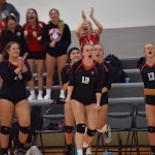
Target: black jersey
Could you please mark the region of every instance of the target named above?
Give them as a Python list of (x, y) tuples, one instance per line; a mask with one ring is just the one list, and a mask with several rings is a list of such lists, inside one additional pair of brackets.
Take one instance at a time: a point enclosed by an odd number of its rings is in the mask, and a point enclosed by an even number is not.
[(154, 89), (155, 89), (155, 63), (151, 66), (146, 63), (144, 63), (140, 68), (142, 78), (144, 85), (145, 88)]
[(68, 81), (69, 83), (70, 74), (72, 66), (72, 64), (66, 64), (63, 68), (61, 72), (62, 83), (63, 85), (67, 83)]
[(4, 49), (7, 44), (11, 41), (17, 42), (20, 46), (20, 48), (21, 54), (20, 54), (22, 57), (25, 52), (28, 52), (28, 47), (26, 39), (24, 38), (23, 29), (21, 26), (16, 26), (15, 32), (14, 33), (7, 29), (4, 29), (1, 34), (2, 42), (2, 48)]
[(26, 65), (28, 69), (25, 73), (19, 72), (18, 76), (14, 71), (17, 67), (18, 66), (13, 65), (9, 60), (5, 60), (0, 63), (0, 76), (2, 77), (3, 81), (3, 82), (0, 92), (2, 94), (9, 94), (11, 95), (16, 94), (20, 95), (20, 93), (26, 93), (26, 88), (25, 81), (29, 81), (31, 78), (31, 73), (30, 68), (27, 62), (25, 62), (25, 66)]
[(87, 67), (83, 64), (83, 60), (79, 60), (78, 62), (74, 63), (71, 70), (71, 74), (69, 84), (69, 86), (74, 86), (74, 87), (71, 99), (75, 99), (85, 104), (97, 103), (96, 102), (96, 93), (101, 93), (103, 87), (103, 83), (105, 83), (104, 71), (100, 64), (99, 64), (96, 62), (90, 67), (89, 68)]
[(110, 70), (110, 66), (107, 62), (103, 60), (100, 64), (101, 64), (101, 65), (104, 69), (106, 78), (105, 79), (105, 83), (104, 87), (106, 87), (109, 91), (111, 87), (111, 79)]

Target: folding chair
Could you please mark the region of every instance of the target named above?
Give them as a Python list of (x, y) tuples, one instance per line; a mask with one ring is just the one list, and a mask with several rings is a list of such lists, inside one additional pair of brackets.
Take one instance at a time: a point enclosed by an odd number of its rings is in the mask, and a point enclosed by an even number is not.
[[(139, 147), (148, 147), (148, 145), (140, 145), (139, 143), (138, 136), (138, 132), (146, 132), (148, 131), (147, 124), (146, 116), (145, 107), (145, 103), (141, 103), (136, 106), (136, 111), (134, 119), (134, 123), (132, 131), (134, 132), (132, 132), (131, 141), (131, 151), (132, 149), (132, 148), (135, 145), (137, 152), (138, 155), (140, 155)], [(134, 141), (134, 145), (133, 144)], [(144, 149), (143, 151), (145, 151)]]
[[(121, 155), (122, 149), (123, 148), (125, 148), (125, 153), (127, 150), (128, 144), (130, 136), (132, 130), (133, 118), (135, 110), (135, 106), (133, 104), (119, 103), (117, 104), (109, 104), (108, 110), (107, 123), (110, 124), (111, 128), (111, 132), (116, 132), (117, 134), (118, 145), (111, 145), (111, 146), (104, 143), (104, 134), (100, 133), (99, 132), (97, 136), (96, 151), (96, 155), (97, 155), (98, 149), (100, 148), (104, 148), (103, 152), (105, 149), (106, 148), (109, 152), (109, 148), (117, 148), (119, 153), (119, 155)], [(122, 144), (122, 140), (120, 132), (121, 132), (124, 131), (128, 132), (127, 137), (126, 144), (124, 145)], [(102, 138), (102, 144), (103, 145), (99, 146), (99, 143)]]
[[(62, 149), (62, 146), (55, 146), (49, 145), (51, 146), (45, 146), (43, 140), (43, 135), (45, 134), (49, 134), (64, 133), (64, 128), (59, 128), (61, 129), (56, 128), (58, 129), (45, 130), (47, 129), (35, 130), (35, 134), (33, 142), (33, 145), (36, 145), (37, 144), (38, 136), (40, 139), (41, 146), (39, 148), (42, 150), (43, 154), (46, 153), (56, 153), (56, 151), (50, 152), (52, 151), (48, 152), (45, 152), (45, 150), (55, 150), (60, 149), (58, 150)], [(64, 106), (62, 105), (50, 105), (50, 108), (52, 108), (51, 112), (49, 113), (51, 114), (46, 114), (47, 107), (45, 107), (43, 106), (42, 116), (44, 124), (46, 122), (53, 122), (51, 123), (57, 122), (59, 121), (63, 123), (64, 121)], [(64, 153), (64, 148), (63, 150), (61, 153), (63, 152)], [(65, 149), (65, 144), (64, 145), (63, 149), (64, 147)], [(60, 153), (60, 151), (57, 152)], [(65, 139), (64, 142), (65, 143)], [(48, 107), (49, 109), (49, 106)]]

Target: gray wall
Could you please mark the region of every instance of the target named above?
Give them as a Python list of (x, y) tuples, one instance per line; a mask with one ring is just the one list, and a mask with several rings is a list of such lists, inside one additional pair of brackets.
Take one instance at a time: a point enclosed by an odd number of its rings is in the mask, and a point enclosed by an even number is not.
[[(128, 57), (132, 58), (139, 57), (143, 55), (143, 49), (145, 44), (149, 42), (151, 42), (155, 43), (155, 26), (150, 26), (146, 27), (140, 27), (126, 28), (108, 29), (104, 29), (102, 33), (100, 41), (103, 46), (104, 46), (105, 54), (106, 55), (112, 52), (116, 55), (121, 58)], [(76, 36), (75, 31), (72, 31), (72, 42), (71, 46), (79, 46), (78, 40)]]

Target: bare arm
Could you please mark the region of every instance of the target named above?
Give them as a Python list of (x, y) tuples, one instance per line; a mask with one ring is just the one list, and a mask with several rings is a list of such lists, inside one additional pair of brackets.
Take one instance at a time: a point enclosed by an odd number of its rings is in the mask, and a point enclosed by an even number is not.
[(83, 10), (82, 9), (81, 16), (82, 14), (82, 19), (83, 19), (79, 26), (78, 27), (76, 31), (76, 36), (77, 34), (78, 39), (81, 39), (82, 35), (81, 33), (82, 27), (84, 23), (86, 20), (86, 16)]
[(102, 32), (103, 28), (103, 27), (99, 21), (94, 17), (94, 10), (95, 9), (91, 8), (90, 15), (90, 17), (97, 27), (97, 30), (94, 32), (97, 34), (98, 38)]

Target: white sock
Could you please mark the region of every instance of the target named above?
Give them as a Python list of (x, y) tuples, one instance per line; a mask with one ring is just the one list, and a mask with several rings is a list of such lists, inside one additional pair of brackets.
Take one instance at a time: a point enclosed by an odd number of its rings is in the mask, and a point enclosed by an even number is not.
[(101, 133), (107, 132), (107, 125), (106, 124), (102, 127), (104, 128), (98, 129), (96, 130)]
[(42, 96), (43, 95), (43, 91), (41, 90), (39, 90), (38, 93), (39, 96)]
[(89, 145), (84, 142), (83, 144), (83, 148), (87, 148), (88, 146)]
[(35, 95), (35, 90), (30, 90), (30, 94), (33, 95)]
[(46, 95), (51, 96), (51, 89), (46, 89)]
[(91, 148), (87, 148), (86, 153), (87, 154), (91, 154)]
[(64, 100), (65, 96), (65, 90), (60, 90), (60, 93), (59, 98), (63, 98)]
[(79, 150), (77, 150), (77, 155), (83, 155), (83, 150), (81, 149)]

